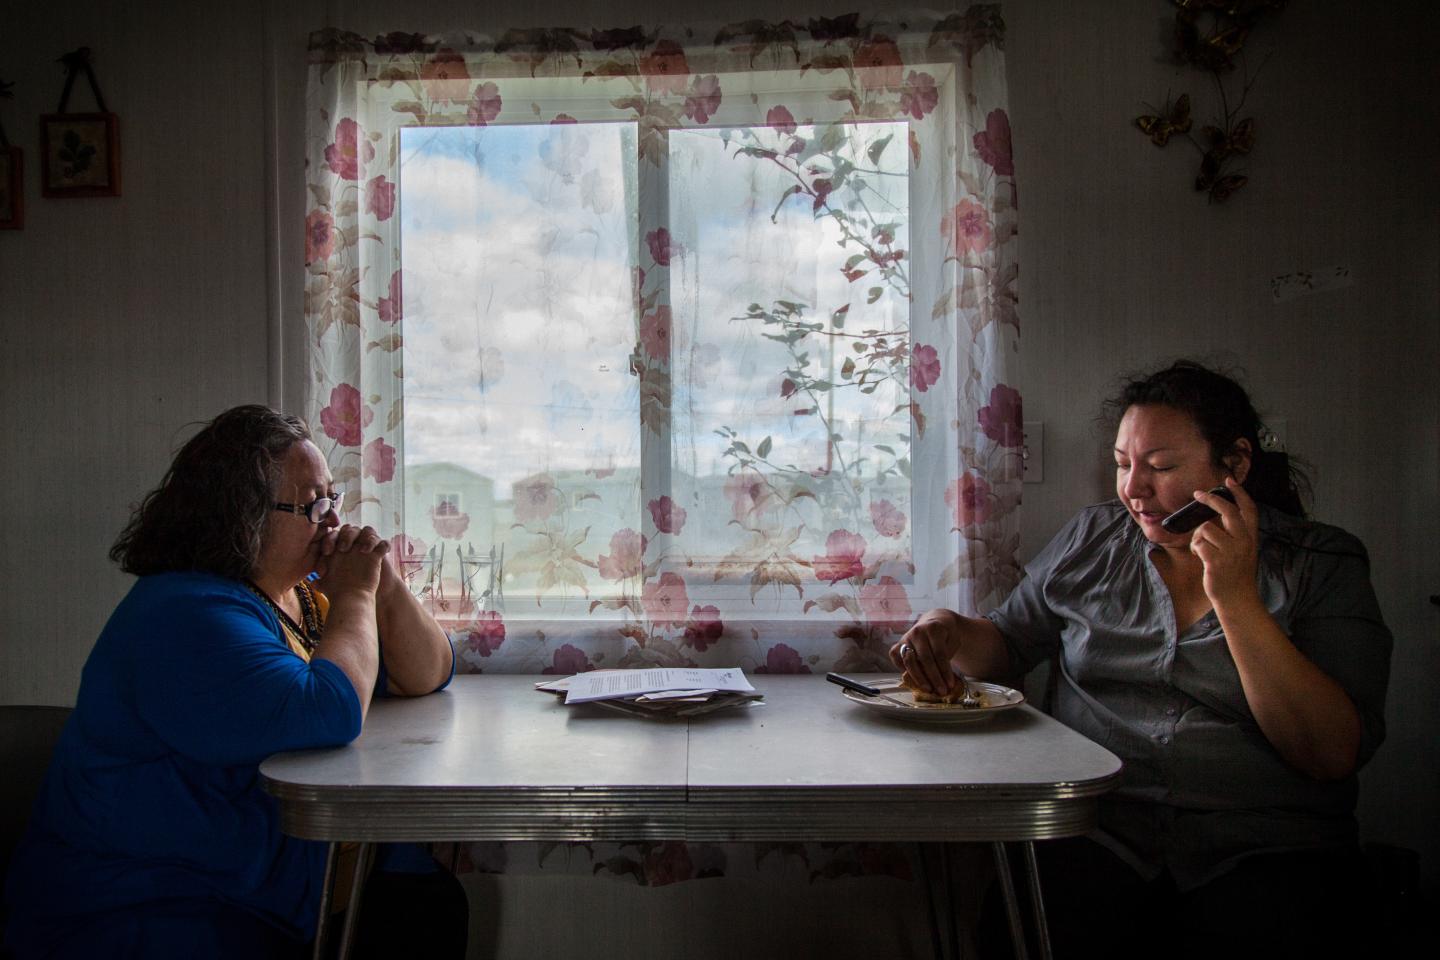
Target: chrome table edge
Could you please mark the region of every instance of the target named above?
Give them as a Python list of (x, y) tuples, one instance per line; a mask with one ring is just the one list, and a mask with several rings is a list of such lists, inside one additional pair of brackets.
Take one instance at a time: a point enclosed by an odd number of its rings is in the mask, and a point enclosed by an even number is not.
[(1085, 833), (1096, 824), (1096, 798), (1110, 789), (1118, 774), (1100, 781), (1046, 786), (932, 787), (921, 790), (797, 787), (655, 789), (584, 789), (368, 788), (352, 791), (267, 782), (266, 788), (280, 800), (283, 832), (304, 839), (374, 841), (495, 840), (817, 840), (964, 841), (1048, 839)]

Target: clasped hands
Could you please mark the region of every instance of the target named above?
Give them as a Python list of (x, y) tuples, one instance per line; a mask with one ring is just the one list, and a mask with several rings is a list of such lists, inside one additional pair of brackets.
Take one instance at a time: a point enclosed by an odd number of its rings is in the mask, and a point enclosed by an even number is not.
[[(385, 571), (384, 557), (390, 550), (390, 542), (381, 537), (373, 527), (344, 524), (327, 531), (320, 540), (316, 569), (319, 579), (316, 586), (329, 597), (348, 590), (361, 590), (373, 594), (380, 588)], [(389, 575), (398, 577), (391, 567)]]

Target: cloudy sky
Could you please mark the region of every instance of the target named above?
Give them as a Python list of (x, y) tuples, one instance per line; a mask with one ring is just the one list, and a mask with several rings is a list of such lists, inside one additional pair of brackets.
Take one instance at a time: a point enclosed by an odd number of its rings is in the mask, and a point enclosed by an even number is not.
[[(638, 380), (628, 372), (637, 326), (632, 295), (632, 267), (658, 269), (637, 225), (637, 196), (655, 184), (637, 169), (633, 124), (407, 128), (402, 135), (401, 203), (405, 317), (406, 464), (451, 461), (495, 479), (497, 499), (506, 499), (515, 480), (539, 472), (639, 466), (641, 449)], [(818, 418), (793, 413), (814, 403), (802, 394), (782, 398), (783, 370), (792, 362), (785, 347), (763, 337), (764, 326), (736, 320), (752, 301), (767, 305), (781, 299), (817, 306), (805, 318), (818, 321), (848, 302), (847, 332), (904, 325), (909, 307), (891, 292), (867, 305), (871, 277), (849, 284), (839, 270), (855, 248), (841, 248), (839, 230), (829, 218), (816, 222), (808, 196), (789, 199), (773, 224), (770, 216), (792, 179), (772, 163), (734, 155), (716, 130), (672, 131), (667, 166), (671, 256), (674, 468), (696, 477), (724, 474), (730, 465), (715, 429), (731, 426), (752, 446), (772, 436), (771, 460), (809, 470), (825, 465), (825, 429)], [(852, 388), (832, 392), (843, 456), (867, 455), (867, 475), (891, 460), (872, 448), (882, 443), (904, 454), (908, 419), (890, 414), (909, 394), (904, 383), (887, 384), (868, 398)], [(863, 126), (857, 157), (870, 142), (898, 133), (881, 162), (901, 175), (867, 177), (866, 202), (875, 215), (901, 225), (895, 245), (907, 248), (904, 124)], [(821, 377), (830, 360), (823, 338), (811, 336), (812, 372)], [(849, 344), (841, 341), (832, 362), (836, 381)]]

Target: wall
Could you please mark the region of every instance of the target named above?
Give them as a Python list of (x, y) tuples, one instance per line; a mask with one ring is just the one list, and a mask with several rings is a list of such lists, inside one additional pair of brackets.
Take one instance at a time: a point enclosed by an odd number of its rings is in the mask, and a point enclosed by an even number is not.
[[(157, 481), (188, 424), (239, 402), (264, 402), (268, 395), (266, 308), (262, 32), (254, 10), (194, 4), (81, 3), (6, 3), (0, 22), (0, 76), (15, 82), (15, 101), (0, 101), (0, 115), (11, 143), (24, 149), (26, 226), (21, 232), (0, 232), (0, 514), (9, 548), (0, 553), (0, 702), (73, 704), (81, 666), (99, 629), (130, 580), (109, 564), (105, 551), (128, 517), (130, 505)], [(109, 108), (120, 116), (122, 197), (48, 200), (39, 197), (38, 115), (56, 110), (65, 75), (55, 58), (84, 44), (94, 48), (96, 73)], [(71, 96), (70, 110), (94, 109), (82, 80)]]
[[(1259, 130), (1247, 187), (1223, 206), (1209, 206), (1189, 188), (1198, 156), (1181, 143), (1157, 151), (1129, 122), (1149, 104), (1189, 89), (1197, 107), (1214, 102), (1198, 77), (1156, 62), (1166, 4), (1136, 1), (1105, 5), (1030, 2), (1008, 4), (1010, 70), (1021, 219), (1021, 291), (1026, 419), (1045, 421), (1045, 483), (1026, 487), (1024, 551), (1029, 555), (1080, 504), (1112, 495), (1109, 440), (1091, 421), (1118, 372), (1173, 356), (1202, 354), (1241, 365), (1262, 412), (1288, 421), (1287, 448), (1311, 462), (1316, 516), (1352, 531), (1369, 547), (1376, 593), (1396, 639), (1388, 707), (1389, 740), (1362, 777), (1361, 823), (1365, 837), (1422, 849), (1432, 896), (1440, 866), (1440, 760), (1429, 720), (1440, 707), (1440, 609), (1427, 602), (1439, 589), (1440, 397), (1433, 368), (1440, 355), (1440, 238), (1434, 177), (1440, 153), (1433, 106), (1424, 122), (1407, 121), (1401, 105), (1438, 86), (1432, 58), (1414, 38), (1427, 33), (1412, 4), (1376, 5), (1357, 18), (1354, 6), (1333, 1), (1292, 4), (1250, 45), (1257, 55), (1274, 48), (1247, 100)], [(1356, 282), (1350, 287), (1275, 304), (1270, 297), (1270, 277), (1334, 265), (1350, 266)]]
[[(1440, 253), (1436, 79), (1427, 44), (1440, 25), (1429, 4), (1294, 3), (1251, 46), (1274, 49), (1249, 97), (1260, 130), (1247, 188), (1224, 206), (1208, 206), (1188, 188), (1196, 158), (1182, 143), (1157, 152), (1130, 124), (1146, 103), (1188, 88), (1202, 107), (1205, 84), (1158, 61), (1166, 1), (1014, 0), (1006, 5), (1015, 151), (1020, 190), (1026, 418), (1046, 422), (1045, 483), (1026, 487), (1025, 553), (1032, 553), (1076, 506), (1108, 496), (1107, 440), (1090, 421), (1115, 372), (1177, 354), (1217, 355), (1242, 365), (1263, 408), (1288, 420), (1288, 446), (1314, 464), (1316, 515), (1346, 527), (1368, 543), (1381, 604), (1397, 637), (1386, 745), (1364, 776), (1362, 814), (1366, 836), (1423, 850), (1432, 895), (1440, 862), (1440, 770), (1431, 723), (1440, 712), (1440, 611), (1425, 599), (1439, 590), (1440, 395), (1432, 369), (1440, 351)], [(0, 498), (9, 550), (0, 553), (0, 702), (71, 703), (90, 643), (127, 583), (103, 557), (133, 502), (159, 477), (186, 424), (244, 400), (297, 404), (304, 380), (298, 298), (305, 33), (328, 23), (359, 31), (569, 23), (615, 25), (674, 17), (678, 9), (646, 0), (552, 4), (434, 0), (406, 4), (304, 0), (211, 6), (172, 0), (123, 5), (77, 0), (69, 4), (11, 4), (1, 21), (0, 75), (17, 81), (17, 100), (0, 107), (9, 138), (27, 151), (26, 230), (0, 234)], [(50, 202), (37, 196), (36, 116), (55, 107), (63, 77), (53, 58), (84, 43), (96, 48), (103, 91), (122, 121), (124, 197)], [(1337, 264), (1353, 269), (1354, 286), (1276, 305), (1268, 297), (1272, 275)], [(717, 0), (696, 13), (709, 21), (839, 12), (818, 0)]]

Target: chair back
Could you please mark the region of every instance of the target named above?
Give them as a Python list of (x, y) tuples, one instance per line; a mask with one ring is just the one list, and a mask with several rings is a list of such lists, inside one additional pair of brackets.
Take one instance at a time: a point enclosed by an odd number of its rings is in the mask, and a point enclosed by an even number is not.
[(7, 874), (11, 858), (30, 818), (34, 803), (49, 765), (52, 753), (62, 728), (72, 712), (71, 707), (22, 705), (0, 705), (0, 800), (0, 883)]

